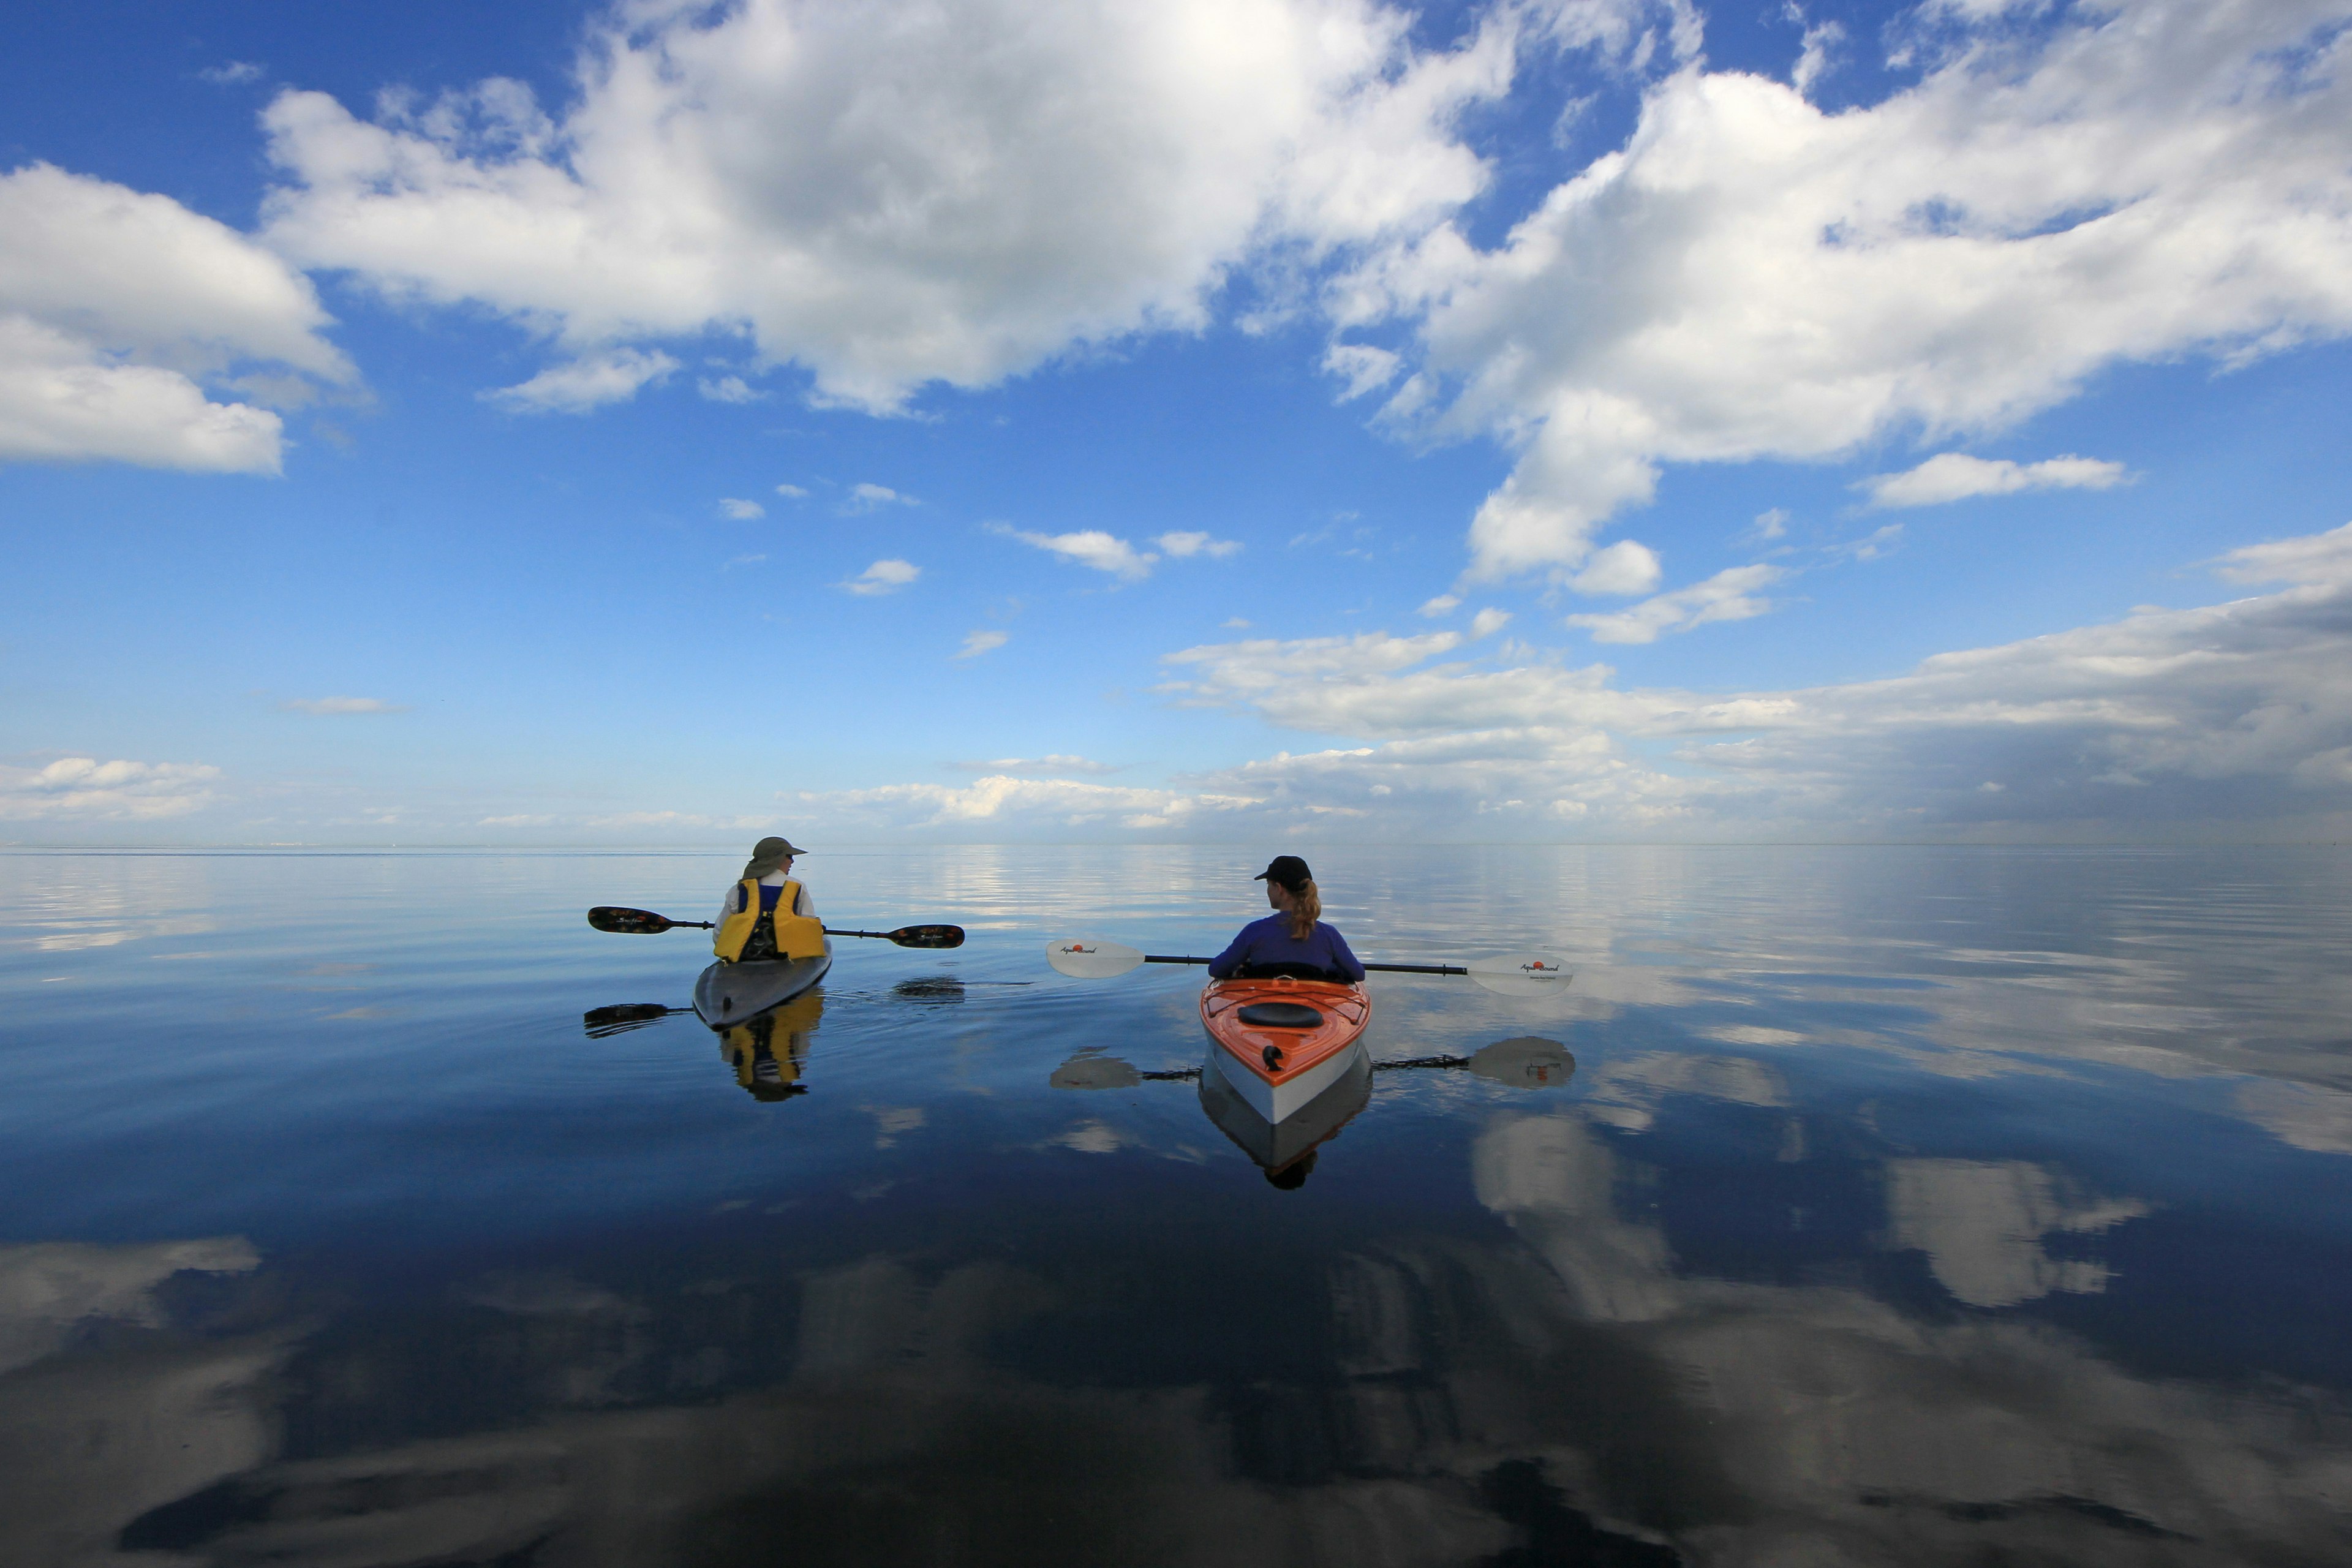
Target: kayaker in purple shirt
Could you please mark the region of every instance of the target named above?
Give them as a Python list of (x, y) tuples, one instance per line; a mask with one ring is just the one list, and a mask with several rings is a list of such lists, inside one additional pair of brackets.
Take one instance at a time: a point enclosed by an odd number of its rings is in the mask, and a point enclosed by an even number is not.
[(1306, 862), (1296, 855), (1277, 856), (1255, 879), (1265, 881), (1268, 902), (1278, 912), (1245, 926), (1223, 952), (1208, 965), (1213, 979), (1290, 977), (1361, 982), (1366, 971), (1338, 930), (1319, 921), (1320, 897)]

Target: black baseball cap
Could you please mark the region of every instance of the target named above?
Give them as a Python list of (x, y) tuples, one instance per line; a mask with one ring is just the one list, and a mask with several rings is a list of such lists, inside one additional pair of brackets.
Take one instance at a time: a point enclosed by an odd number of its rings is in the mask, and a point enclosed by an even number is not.
[(1252, 879), (1274, 881), (1295, 893), (1312, 881), (1312, 874), (1305, 861), (1297, 856), (1282, 855), (1273, 858), (1265, 870)]

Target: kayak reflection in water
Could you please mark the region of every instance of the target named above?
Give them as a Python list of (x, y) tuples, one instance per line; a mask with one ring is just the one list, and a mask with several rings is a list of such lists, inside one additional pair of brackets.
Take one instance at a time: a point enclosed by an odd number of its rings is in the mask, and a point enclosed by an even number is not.
[(1367, 973), (1339, 931), (1320, 921), (1320, 896), (1306, 861), (1295, 855), (1276, 856), (1255, 879), (1265, 881), (1268, 902), (1277, 912), (1244, 927), (1225, 951), (1208, 964), (1211, 979), (1286, 977), (1360, 983)]
[(809, 1091), (800, 1080), (810, 1040), (823, 1011), (823, 993), (812, 990), (772, 1010), (719, 1030), (720, 1055), (735, 1071), (739, 1084), (757, 1100), (774, 1102)]
[(823, 927), (803, 885), (791, 876), (794, 858), (805, 852), (781, 837), (761, 838), (738, 881), (728, 891), (714, 924), (713, 951), (722, 963), (815, 958), (826, 953)]

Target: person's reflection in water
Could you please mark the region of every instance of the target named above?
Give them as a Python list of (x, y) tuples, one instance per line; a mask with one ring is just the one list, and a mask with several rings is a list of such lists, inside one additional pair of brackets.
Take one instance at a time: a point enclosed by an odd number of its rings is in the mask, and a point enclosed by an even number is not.
[(807, 1053), (809, 1037), (814, 1032), (823, 1010), (822, 992), (813, 990), (782, 1005), (719, 1031), (721, 1056), (734, 1068), (739, 1084), (756, 1099), (772, 1102), (808, 1092), (799, 1080)]

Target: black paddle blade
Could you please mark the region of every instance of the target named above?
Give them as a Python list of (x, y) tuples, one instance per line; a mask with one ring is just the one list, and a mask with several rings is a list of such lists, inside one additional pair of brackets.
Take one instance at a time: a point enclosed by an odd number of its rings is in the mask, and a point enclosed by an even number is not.
[(662, 932), (671, 929), (676, 922), (652, 911), (621, 907), (599, 906), (587, 911), (587, 921), (595, 929), (603, 931), (625, 934), (646, 934)]
[(950, 949), (960, 947), (965, 940), (965, 932), (962, 928), (950, 924), (929, 924), (900, 928), (888, 933), (888, 940), (902, 947), (929, 949)]

